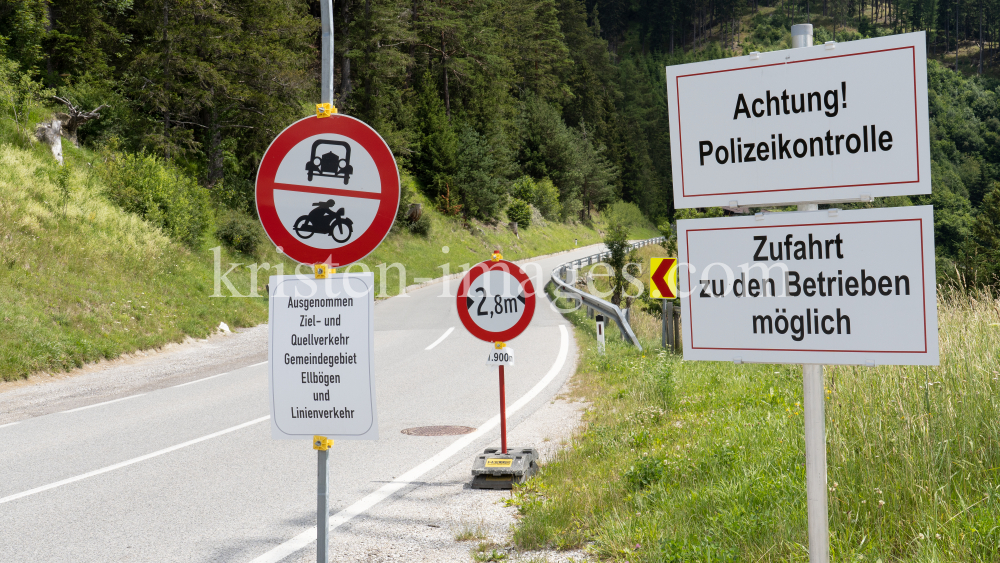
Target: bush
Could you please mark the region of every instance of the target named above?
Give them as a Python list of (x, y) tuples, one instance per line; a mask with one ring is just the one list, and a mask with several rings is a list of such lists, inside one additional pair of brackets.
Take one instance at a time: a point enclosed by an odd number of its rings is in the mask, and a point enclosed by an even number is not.
[(605, 211), (605, 215), (609, 224), (619, 224), (630, 230), (636, 228), (640, 228), (645, 225), (647, 221), (639, 207), (635, 203), (619, 201), (607, 207)]
[(265, 237), (261, 230), (262, 228), (256, 220), (247, 214), (236, 211), (231, 211), (220, 220), (216, 232), (216, 237), (230, 248), (247, 255), (254, 255), (260, 247)]
[(200, 187), (195, 180), (175, 168), (169, 166), (156, 156), (147, 154), (110, 153), (102, 170), (107, 186), (107, 195), (111, 201), (126, 211), (134, 213), (162, 229), (174, 239), (191, 248), (197, 248), (212, 222), (211, 206), (208, 191)]
[(18, 63), (7, 59), (0, 54), (0, 122), (9, 120), (14, 127), (17, 137), (17, 141), (22, 146), (30, 146), (31, 138), (31, 132), (30, 127), (37, 117), (36, 113), (41, 107), (41, 100), (49, 97), (53, 94), (54, 90), (45, 89), (41, 84), (33, 80), (30, 74), (20, 71)]
[(535, 198), (537, 190), (536, 182), (529, 176), (523, 176), (515, 181), (511, 189), (511, 195), (515, 198), (528, 202), (533, 202)]
[(506, 211), (507, 216), (510, 221), (517, 223), (520, 228), (528, 228), (531, 223), (531, 209), (528, 203), (520, 199), (514, 199), (509, 205)]
[(583, 206), (579, 199), (575, 198), (570, 198), (562, 203), (561, 216), (563, 221), (570, 222), (580, 218), (580, 213), (583, 209)]
[(535, 197), (533, 203), (545, 219), (552, 220), (558, 219), (560, 214), (559, 193), (557, 188), (548, 178), (544, 178), (536, 183)]
[(408, 226), (411, 232), (417, 235), (428, 237), (431, 229), (431, 221), (428, 212), (425, 211), (416, 222), (410, 222)]

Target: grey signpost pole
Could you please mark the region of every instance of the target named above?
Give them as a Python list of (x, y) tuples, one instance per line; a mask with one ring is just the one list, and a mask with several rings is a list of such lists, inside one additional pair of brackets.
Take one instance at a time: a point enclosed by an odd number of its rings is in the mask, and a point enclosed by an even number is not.
[[(808, 543), (810, 563), (829, 563), (829, 545), (826, 442), (825, 427), (823, 366), (816, 364), (803, 364), (803, 401), (807, 490)], [(792, 48), (812, 47), (813, 43), (813, 26), (809, 24), (791, 25)], [(818, 211), (818, 203), (798, 204), (798, 211)]]
[(328, 563), (329, 521), (328, 501), (329, 497), (328, 478), (328, 465), (329, 451), (328, 447), (318, 450), (318, 477), (317, 500), (317, 563)]
[[(317, 563), (328, 563), (329, 505), (328, 472), (329, 447), (324, 440), (313, 446), (317, 449), (318, 459), (317, 473), (318, 477), (317, 500)], [(333, 103), (334, 83), (334, 28), (332, 0), (321, 0), (322, 55), (321, 68), (321, 103)]]
[(332, 0), (321, 0), (322, 52), (321, 85), (321, 103), (333, 103), (334, 81), (333, 62), (334, 46), (334, 29)]

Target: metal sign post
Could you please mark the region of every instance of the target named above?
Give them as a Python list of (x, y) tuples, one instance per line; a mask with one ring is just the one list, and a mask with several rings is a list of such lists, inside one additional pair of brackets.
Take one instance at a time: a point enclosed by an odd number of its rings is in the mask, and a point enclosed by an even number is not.
[(329, 448), (333, 445), (334, 441), (321, 436), (314, 436), (313, 447), (318, 451), (317, 504), (317, 563), (328, 563), (329, 523), (329, 513), (328, 502), (329, 498), (328, 471)]
[[(827, 480), (827, 468), (823, 368), (822, 364), (803, 364), (803, 402), (806, 468), (808, 546), (810, 557), (810, 563), (829, 563), (829, 538)], [(812, 45), (812, 24), (792, 26), (793, 46), (807, 47)], [(818, 211), (818, 204), (798, 204), (798, 211)], [(808, 39), (796, 42), (796, 37)], [(796, 35), (796, 28), (800, 28), (800, 35)]]
[[(318, 454), (317, 525), (317, 563), (328, 563), (329, 524), (328, 493), (328, 469), (329, 447), (334, 441), (316, 435), (313, 444)], [(332, 0), (321, 0), (322, 47), (321, 78), (321, 104), (333, 104), (334, 80), (334, 28)]]

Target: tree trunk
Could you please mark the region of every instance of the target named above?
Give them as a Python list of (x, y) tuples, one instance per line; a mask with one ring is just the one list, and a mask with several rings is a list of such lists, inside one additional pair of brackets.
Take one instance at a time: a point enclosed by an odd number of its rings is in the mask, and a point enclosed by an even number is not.
[[(165, 51), (163, 62), (163, 71), (165, 79), (164, 89), (168, 95), (170, 89), (169, 72), (170, 44), (168, 40), (169, 12), (169, 0), (164, 0), (163, 9), (163, 40)], [(170, 157), (169, 144), (170, 114), (168, 105), (165, 99), (163, 107), (164, 139), (166, 150), (166, 157)]]
[(343, 23), (342, 40), (344, 47), (342, 56), (341, 89), (340, 99), (338, 105), (344, 105), (350, 95), (352, 89), (351, 80), (350, 60), (347, 55), (350, 49), (349, 32), (350, 15), (349, 10), (349, 0), (342, 0), (341, 8)]
[(979, 34), (979, 66), (978, 73), (981, 77), (983, 69), (983, 4), (982, 0), (980, 0), (980, 5)]
[(445, 43), (444, 32), (442, 29), (441, 34), (441, 49), (442, 55), (441, 55), (443, 75), (444, 96), (444, 100), (446, 108), (446, 115), (450, 123), (451, 116), (450, 111), (450, 98), (448, 78), (448, 70), (446, 64), (447, 58), (445, 54)]
[(221, 133), (218, 121), (218, 115), (215, 106), (203, 110), (203, 121), (206, 121), (206, 146), (207, 168), (207, 184), (209, 188), (213, 187), (224, 178), (223, 157), (223, 153), (221, 145)]
[(50, 122), (42, 123), (38, 124), (35, 131), (36, 139), (49, 145), (53, 155), (60, 165), (64, 163), (61, 143), (62, 123), (58, 117), (54, 117)]

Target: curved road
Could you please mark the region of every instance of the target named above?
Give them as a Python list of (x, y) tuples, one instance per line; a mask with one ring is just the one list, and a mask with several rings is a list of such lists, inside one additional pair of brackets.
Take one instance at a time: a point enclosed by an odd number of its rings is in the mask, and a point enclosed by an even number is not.
[[(206, 378), (202, 372), (184, 384), (151, 389), (0, 425), (0, 562), (227, 561), (262, 563), (282, 560), (304, 548), (315, 549), (316, 455), (308, 441), (278, 441), (270, 438), (266, 363), (225, 365), (225, 354), (220, 354), (221, 373)], [(337, 441), (330, 455), (331, 525), (338, 526), (379, 503), (391, 503), (417, 484), (459, 463), (471, 464), (474, 455), (488, 445), (499, 445), (499, 411), (496, 369), (483, 365), (489, 345), (470, 336), (457, 318), (454, 295), (458, 280), (437, 283), (375, 305), (375, 370), (381, 439), (374, 442)], [(524, 264), (540, 296), (530, 327), (510, 344), (517, 352), (517, 366), (507, 371), (508, 428), (515, 426), (552, 397), (575, 367), (576, 349), (571, 330), (541, 292), (554, 266), (597, 251), (596, 245)], [(403, 428), (431, 425), (464, 425), (479, 429), (465, 436), (418, 437), (401, 434)]]

